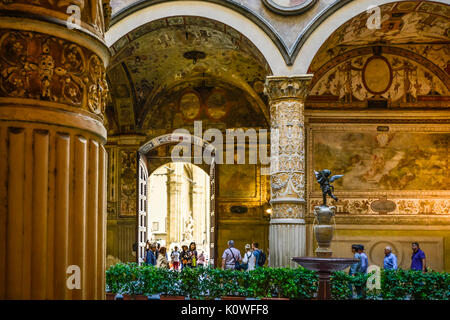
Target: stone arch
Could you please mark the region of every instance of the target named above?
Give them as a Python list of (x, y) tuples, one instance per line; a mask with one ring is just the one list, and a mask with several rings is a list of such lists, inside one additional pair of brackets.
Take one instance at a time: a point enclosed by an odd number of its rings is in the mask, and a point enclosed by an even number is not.
[[(397, 1), (387, 0), (364, 0), (352, 1), (347, 0), (343, 1), (338, 1), (332, 4), (319, 14), (309, 25), (298, 38), (291, 55), (293, 60), (291, 73), (296, 74), (307, 74), (311, 63), (321, 47), (330, 36), (345, 22), (375, 6), (379, 6), (390, 3), (401, 2), (404, 0)], [(448, 4), (448, 1), (442, 0), (433, 0), (437, 3)]]
[(285, 74), (289, 73), (287, 65), (289, 59), (289, 55), (285, 46), (279, 36), (268, 23), (245, 7), (236, 3), (226, 2), (219, 4), (212, 1), (160, 1), (146, 4), (142, 3), (132, 6), (117, 14), (112, 21), (112, 25), (105, 35), (106, 44), (110, 47), (116, 43), (121, 38), (133, 30), (143, 25), (152, 21), (168, 17), (179, 16), (195, 16), (209, 19), (221, 22), (237, 30), (254, 44), (264, 57), (271, 69), (273, 74)]

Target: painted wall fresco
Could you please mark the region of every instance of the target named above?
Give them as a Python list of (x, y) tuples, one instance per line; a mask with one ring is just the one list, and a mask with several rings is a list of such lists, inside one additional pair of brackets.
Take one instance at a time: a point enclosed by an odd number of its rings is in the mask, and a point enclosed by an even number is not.
[[(336, 174), (344, 174), (345, 178), (335, 182), (340, 191), (388, 190), (450, 190), (450, 133), (403, 133), (399, 132), (391, 133), (367, 132), (315, 132), (313, 138), (313, 168), (318, 169), (327, 168)], [(318, 188), (314, 183), (314, 187), (317, 192)]]
[(449, 42), (448, 18), (450, 14), (450, 6), (429, 1), (405, 1), (396, 3), (391, 3), (380, 6), (381, 12), (381, 22), (380, 29), (372, 28), (367, 28), (367, 23), (370, 13), (363, 12), (343, 24), (327, 40), (316, 55), (310, 67), (310, 71), (315, 74), (323, 65), (334, 58), (347, 52), (357, 47), (375, 44), (381, 44), (394, 46), (420, 52), (423, 56), (442, 68), (448, 66)]
[[(343, 56), (336, 58), (333, 63), (321, 69), (315, 76), (310, 95), (308, 99), (307, 106), (335, 107), (345, 105), (351, 105), (355, 107), (367, 107), (367, 99), (380, 99), (386, 101), (386, 107), (447, 107), (450, 99), (449, 78), (447, 74), (435, 66), (429, 64), (421, 57), (417, 57), (408, 51), (389, 47), (374, 48), (366, 47), (360, 49), (356, 49)], [(378, 50), (384, 53), (379, 52), (367, 54), (369, 52)]]
[(237, 165), (228, 165), (224, 164), (218, 166), (219, 180), (219, 197), (236, 198), (251, 198), (257, 195), (256, 165), (245, 164)]

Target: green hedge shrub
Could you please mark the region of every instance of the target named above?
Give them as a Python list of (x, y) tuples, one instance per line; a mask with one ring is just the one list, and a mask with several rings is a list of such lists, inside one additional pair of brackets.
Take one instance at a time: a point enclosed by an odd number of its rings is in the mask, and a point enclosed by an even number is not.
[(381, 294), (384, 299), (393, 300), (413, 299), (416, 300), (450, 300), (450, 274), (448, 273), (430, 272), (424, 273), (420, 271), (404, 270), (400, 269), (396, 271), (390, 270), (383, 270), (381, 278)]
[[(141, 294), (148, 295), (159, 294), (188, 296), (192, 299), (212, 299), (224, 296), (235, 296), (261, 298), (266, 297), (281, 297), (293, 299), (313, 299), (317, 290), (318, 278), (315, 272), (302, 268), (261, 268), (248, 272), (207, 268), (185, 268), (180, 272), (145, 265), (139, 266), (135, 263), (119, 263), (109, 268), (106, 272), (106, 283), (108, 292), (137, 295)], [(431, 272), (425, 273), (407, 270), (388, 271), (382, 270), (381, 275), (381, 291), (365, 291), (364, 299), (379, 299), (394, 300), (413, 299), (450, 300), (450, 273)], [(369, 275), (350, 276), (343, 272), (334, 272), (331, 278), (331, 293), (333, 299), (340, 300), (351, 298), (352, 294), (349, 284), (353, 286), (365, 286)]]

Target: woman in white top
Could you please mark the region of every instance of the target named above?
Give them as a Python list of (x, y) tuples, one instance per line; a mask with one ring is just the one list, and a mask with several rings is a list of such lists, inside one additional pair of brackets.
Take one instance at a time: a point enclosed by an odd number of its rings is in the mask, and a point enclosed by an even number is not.
[(251, 271), (255, 269), (256, 259), (256, 258), (251, 249), (251, 245), (246, 243), (245, 248), (246, 251), (242, 260), (243, 265), (244, 264), (248, 264), (248, 267), (246, 271)]
[(167, 261), (166, 254), (166, 249), (165, 247), (161, 247), (158, 255), (156, 267), (161, 268), (169, 268), (168, 259)]

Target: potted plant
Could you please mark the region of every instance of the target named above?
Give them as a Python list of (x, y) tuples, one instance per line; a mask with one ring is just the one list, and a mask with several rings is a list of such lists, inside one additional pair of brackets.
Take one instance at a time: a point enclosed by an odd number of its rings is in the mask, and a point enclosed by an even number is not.
[(160, 300), (185, 300), (185, 296), (183, 294), (181, 286), (181, 281), (179, 277), (179, 272), (177, 271), (167, 269), (163, 268), (158, 268), (157, 271), (158, 276), (157, 279), (159, 286)]
[(316, 272), (300, 267), (293, 269), (284, 269), (286, 276), (284, 281), (276, 283), (279, 291), (279, 296), (289, 299), (303, 300), (304, 299), (312, 299), (317, 291), (318, 277)]
[(184, 268), (179, 274), (181, 288), (181, 292), (186, 296), (189, 296), (190, 300), (195, 300), (204, 298), (207, 294), (207, 286), (205, 286), (207, 281), (206, 273), (207, 273), (206, 269), (202, 268)]
[(124, 294), (124, 300), (130, 298), (125, 294), (128, 289), (128, 284), (132, 279), (131, 271), (130, 268), (130, 264), (119, 263), (110, 267), (106, 272), (106, 284), (109, 292), (107, 292), (107, 300), (113, 300), (117, 294)]
[(265, 272), (266, 280), (268, 284), (268, 290), (265, 296), (260, 299), (265, 300), (289, 300), (289, 298), (282, 296), (283, 290), (289, 288), (289, 281), (291, 281), (292, 273), (289, 272), (290, 269), (282, 268), (268, 268), (264, 270)]
[(244, 278), (246, 273), (241, 271), (233, 270), (222, 270), (222, 283), (221, 281), (222, 289), (222, 293), (221, 300), (245, 300), (246, 295), (246, 291), (243, 286)]
[(271, 285), (269, 276), (271, 268), (264, 267), (260, 267), (249, 272), (249, 279), (248, 292), (254, 297), (260, 298), (267, 297), (271, 297)]

